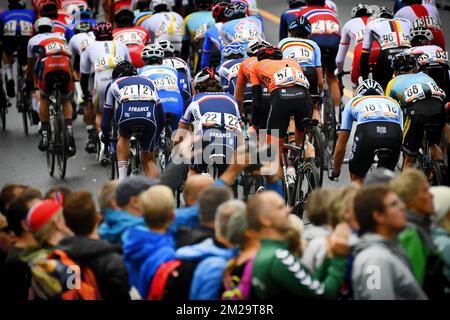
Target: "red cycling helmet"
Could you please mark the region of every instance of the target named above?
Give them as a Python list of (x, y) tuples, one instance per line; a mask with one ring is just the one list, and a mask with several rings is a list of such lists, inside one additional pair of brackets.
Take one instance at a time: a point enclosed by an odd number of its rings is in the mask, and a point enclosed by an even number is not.
[(220, 2), (212, 6), (212, 15), (216, 22), (224, 22), (228, 20), (225, 16), (224, 12), (230, 5), (230, 3), (224, 2)]
[(96, 40), (110, 40), (112, 39), (112, 35), (113, 27), (111, 23), (104, 21), (106, 22), (100, 22), (93, 26), (93, 31), (96, 38)]
[(281, 50), (279, 48), (271, 46), (267, 47), (264, 47), (259, 50), (257, 54), (257, 60), (260, 61), (265, 59), (276, 60), (280, 60), (283, 58), (283, 54)]

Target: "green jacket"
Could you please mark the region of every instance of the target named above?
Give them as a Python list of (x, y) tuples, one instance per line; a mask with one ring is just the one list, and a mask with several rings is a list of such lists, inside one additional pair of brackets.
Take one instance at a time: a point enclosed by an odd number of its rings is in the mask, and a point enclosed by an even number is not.
[(346, 272), (346, 258), (338, 257), (331, 259), (327, 258), (315, 273), (311, 274), (305, 266), (301, 263), (299, 258), (295, 256), (288, 251), (288, 244), (284, 241), (262, 239), (259, 251), (253, 263), (252, 278), (252, 284), (258, 299), (274, 299), (294, 297), (321, 298), (336, 298), (339, 292), (340, 287), (344, 280)]

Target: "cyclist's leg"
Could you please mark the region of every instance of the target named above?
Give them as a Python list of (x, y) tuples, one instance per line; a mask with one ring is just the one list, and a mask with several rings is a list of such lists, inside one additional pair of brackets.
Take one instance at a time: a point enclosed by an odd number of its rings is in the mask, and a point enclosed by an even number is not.
[[(318, 90), (318, 75), (315, 67), (307, 67), (303, 69), (304, 74), (306, 77), (310, 85), (309, 89), (309, 93), (312, 95), (318, 95), (319, 91)], [(312, 118), (316, 119), (320, 122), (320, 115), (319, 104), (317, 103), (313, 105), (313, 109)]]
[[(91, 100), (87, 101), (87, 104), (84, 110), (84, 121), (86, 125), (86, 129), (88, 134), (88, 140), (85, 147), (85, 151), (89, 153), (95, 153), (96, 143), (95, 114), (94, 104), (91, 97)], [(94, 90), (95, 92), (93, 74), (90, 78), (89, 83), (90, 92), (92, 92), (92, 96), (94, 96)]]
[(446, 117), (444, 105), (439, 101), (435, 100), (434, 103), (430, 103), (429, 108), (425, 109), (429, 112), (428, 123), (433, 124), (438, 124), (438, 128), (435, 132), (430, 132), (427, 137), (429, 141), (430, 147), (430, 154), (433, 160), (444, 161), (444, 155), (442, 150), (439, 146), (444, 128), (446, 123), (445, 121)]
[[(381, 123), (377, 125), (377, 129), (382, 128), (379, 130), (385, 130), (385, 133), (379, 135), (375, 142), (376, 148), (387, 148), (391, 150), (391, 154), (388, 158), (378, 162), (378, 167), (382, 166), (390, 170), (394, 171), (395, 168), (398, 162), (402, 145), (402, 130), (399, 124), (385, 122)], [(373, 133), (376, 135), (376, 132)]]
[[(93, 94), (93, 99), (95, 111), (95, 130), (96, 134), (100, 134), (101, 130), (100, 129), (103, 112), (103, 105), (105, 101), (106, 94), (106, 90), (111, 78), (112, 71), (109, 70), (101, 75), (96, 79), (96, 84), (95, 97)], [(100, 141), (99, 163), (103, 163), (105, 160), (105, 147), (104, 143)]]
[(20, 44), (18, 39), (14, 36), (4, 36), (3, 39), (3, 61), (6, 77), (6, 89), (8, 97), (12, 98), (15, 97), (15, 83), (13, 77), (13, 73), (12, 66), (14, 61), (13, 57), (13, 53), (20, 48)]
[(183, 102), (181, 97), (177, 102), (175, 102), (167, 101), (162, 103), (164, 112), (174, 114), (174, 117), (170, 124), (173, 133), (175, 130), (177, 130), (179, 122), (183, 114), (184, 103)]
[(374, 158), (374, 151), (377, 146), (375, 145), (376, 141), (370, 135), (372, 130), (376, 130), (376, 123), (372, 122), (373, 123), (368, 123), (360, 124), (357, 126), (351, 151), (349, 162), (349, 170), (352, 182), (362, 184), (364, 178), (373, 162)]
[(139, 138), (139, 142), (141, 147), (141, 157), (145, 174), (151, 178), (156, 178), (160, 175), (156, 165), (156, 158), (158, 150), (160, 144), (161, 134), (164, 127), (164, 122), (165, 118), (163, 110), (155, 107), (153, 112), (148, 120), (140, 120), (140, 121), (144, 127), (144, 131), (142, 137)]
[[(313, 103), (311, 98), (307, 90), (302, 88), (297, 88), (294, 90), (297, 92), (297, 96), (296, 100), (291, 102), (292, 108), (290, 113), (294, 115), (295, 127), (296, 128), (295, 133), (296, 144), (299, 146), (302, 144), (305, 137), (303, 123), (302, 125), (302, 120), (306, 118), (311, 118), (313, 114)], [(309, 142), (306, 146), (305, 154), (305, 158), (309, 157), (314, 158), (315, 154), (314, 152), (314, 148)]]
[(412, 167), (419, 152), (422, 143), (424, 131), (424, 116), (417, 111), (419, 111), (418, 104), (422, 102), (418, 100), (414, 105), (410, 106), (406, 110), (406, 118), (404, 122), (403, 135), (403, 156), (404, 160), (403, 165), (403, 170)]
[(117, 142), (117, 148), (116, 146), (118, 165), (119, 180), (124, 180), (127, 176), (128, 162), (129, 158), (130, 146), (130, 140), (129, 136), (124, 136), (122, 132), (121, 133), (120, 124), (119, 127), (119, 132), (120, 130), (119, 138)]

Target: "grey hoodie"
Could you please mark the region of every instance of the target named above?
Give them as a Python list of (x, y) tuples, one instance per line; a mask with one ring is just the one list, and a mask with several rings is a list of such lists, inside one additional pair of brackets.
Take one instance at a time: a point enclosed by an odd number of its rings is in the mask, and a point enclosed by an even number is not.
[(357, 300), (424, 300), (428, 299), (413, 275), (403, 249), (398, 241), (390, 240), (374, 233), (366, 233), (361, 238), (359, 242), (354, 248), (354, 253), (355, 258), (353, 264), (352, 277), (354, 297)]

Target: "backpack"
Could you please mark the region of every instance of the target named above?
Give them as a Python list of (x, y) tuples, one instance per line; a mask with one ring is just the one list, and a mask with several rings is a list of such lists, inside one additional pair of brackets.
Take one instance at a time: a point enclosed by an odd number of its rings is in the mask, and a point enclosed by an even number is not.
[(230, 274), (225, 275), (224, 280), (224, 284), (225, 290), (222, 296), (222, 300), (250, 300), (250, 294), (253, 263), (256, 256), (254, 256), (247, 261), (243, 270), (241, 277), (233, 276)]
[(74, 261), (64, 251), (56, 249), (49, 253), (47, 259), (37, 259), (31, 263), (32, 279), (32, 285), (33, 291), (38, 298), (56, 300), (102, 300), (94, 273), (89, 267), (81, 267)]

